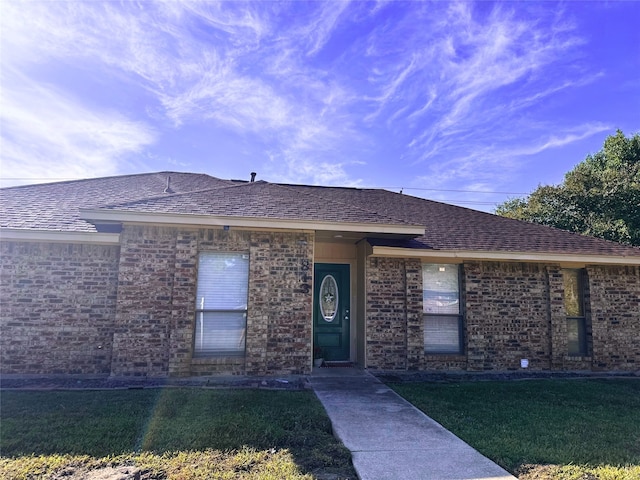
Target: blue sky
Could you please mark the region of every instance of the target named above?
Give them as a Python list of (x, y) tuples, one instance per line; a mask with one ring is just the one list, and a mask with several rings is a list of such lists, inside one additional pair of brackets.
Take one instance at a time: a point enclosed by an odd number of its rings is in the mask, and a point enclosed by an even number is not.
[(48, 181), (166, 170), (201, 172), (224, 178), (248, 179), (250, 171), (258, 171), (258, 179), (282, 182), (385, 188), (489, 211), (508, 198), (531, 192), (540, 184), (559, 184), (567, 170), (601, 148), (605, 138), (619, 128), (629, 136), (640, 129), (640, 1), (499, 2), (337, 1), (186, 2), (8, 1), (1, 2), (1, 174), (3, 186)]

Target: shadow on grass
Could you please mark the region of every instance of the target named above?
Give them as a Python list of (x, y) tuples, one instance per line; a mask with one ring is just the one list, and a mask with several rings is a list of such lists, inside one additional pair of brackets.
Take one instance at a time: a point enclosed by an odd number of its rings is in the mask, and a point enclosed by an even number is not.
[(333, 472), (344, 478), (355, 478), (349, 451), (332, 436), (330, 421), (312, 392), (301, 391), (170, 389), (56, 392), (36, 392), (2, 391), (1, 407), (2, 434), (0, 438), (0, 450), (5, 458), (26, 455), (87, 455), (96, 458), (140, 452), (151, 452), (161, 455), (169, 452), (214, 450), (223, 452), (288, 450), (302, 473)]

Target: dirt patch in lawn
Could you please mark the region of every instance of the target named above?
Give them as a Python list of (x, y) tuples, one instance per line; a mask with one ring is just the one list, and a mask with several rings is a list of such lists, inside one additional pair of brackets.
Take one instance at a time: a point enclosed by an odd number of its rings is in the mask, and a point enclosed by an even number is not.
[(557, 466), (551, 465), (542, 465), (528, 464), (520, 467), (516, 473), (517, 477), (521, 480), (548, 480), (556, 478), (554, 475), (557, 473)]
[[(558, 465), (548, 465), (526, 464), (528, 465), (523, 465), (515, 472), (519, 480), (554, 480), (571, 478), (573, 480), (599, 480), (603, 478), (626, 478), (628, 477), (605, 476), (607, 477), (594, 474), (588, 471), (576, 472), (563, 472), (563, 467)], [(628, 479), (633, 477), (629, 476)]]
[(153, 476), (149, 471), (144, 471), (138, 468), (129, 466), (117, 466), (115, 467), (104, 467), (91, 470), (81, 467), (67, 467), (58, 472), (50, 477), (51, 480), (156, 480), (160, 477)]
[[(89, 469), (85, 467), (77, 467), (69, 466), (46, 478), (49, 480), (166, 480), (167, 476), (163, 474), (159, 474), (147, 469), (142, 469), (130, 466), (112, 466)], [(314, 472), (311, 477), (315, 480), (349, 480), (355, 478), (350, 475), (346, 474)]]

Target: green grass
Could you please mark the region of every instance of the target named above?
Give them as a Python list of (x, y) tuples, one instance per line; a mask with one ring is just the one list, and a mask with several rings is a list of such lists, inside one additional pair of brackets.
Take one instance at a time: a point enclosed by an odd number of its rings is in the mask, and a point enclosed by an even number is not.
[(355, 478), (348, 451), (332, 436), (330, 421), (312, 392), (304, 391), (159, 389), (143, 390), (49, 392), (3, 391), (1, 395), (0, 418), (0, 478), (42, 478), (68, 467), (89, 469), (119, 464), (133, 464), (152, 472), (151, 478), (311, 478), (314, 472), (335, 472), (344, 477)]
[(522, 478), (594, 479), (640, 479), (640, 379), (586, 379), (582, 380), (548, 380), (465, 382), (444, 384), (432, 383), (407, 383), (389, 384), (392, 388), (427, 414), (485, 455)]

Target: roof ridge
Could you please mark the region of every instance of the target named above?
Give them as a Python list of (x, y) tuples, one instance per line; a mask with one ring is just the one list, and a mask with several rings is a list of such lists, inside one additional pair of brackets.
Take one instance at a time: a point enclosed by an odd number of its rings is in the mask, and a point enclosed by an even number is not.
[(141, 198), (124, 202), (112, 203), (104, 204), (95, 208), (111, 208), (131, 206), (142, 202), (160, 200), (167, 198), (174, 198), (211, 191), (244, 186), (244, 185), (234, 185), (224, 185), (217, 187), (213, 187), (185, 192), (169, 193), (165, 193), (157, 195), (145, 197), (141, 197)]
[(66, 180), (19, 185), (4, 187), (0, 187), (0, 190), (4, 190), (28, 188), (43, 186), (62, 185), (100, 181), (115, 179), (123, 179), (135, 177), (151, 176), (155, 175), (168, 174), (190, 175), (205, 176), (223, 182), (232, 182), (229, 180), (215, 177), (206, 173), (185, 172), (175, 171), (154, 171), (156, 172), (151, 172), (117, 175), (112, 175), (104, 177), (98, 177), (79, 179)]
[(276, 182), (268, 182), (277, 185), (287, 187), (305, 187), (321, 189), (328, 189), (332, 188), (348, 190), (383, 190), (381, 189), (377, 189), (356, 187), (338, 186), (321, 185), (301, 184), (290, 183)]

